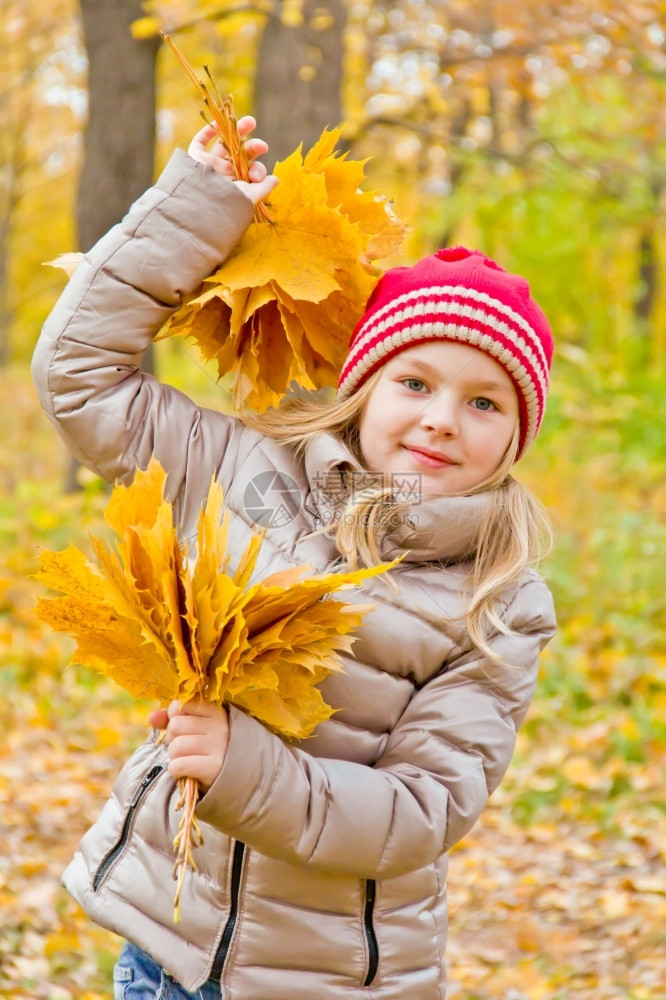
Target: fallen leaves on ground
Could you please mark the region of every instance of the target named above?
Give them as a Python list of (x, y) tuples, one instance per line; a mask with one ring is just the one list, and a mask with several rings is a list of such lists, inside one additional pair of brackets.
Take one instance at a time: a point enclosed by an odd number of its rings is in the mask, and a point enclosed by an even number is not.
[[(657, 1000), (662, 997), (666, 965), (666, 818), (659, 806), (666, 756), (664, 751), (641, 770), (643, 787), (640, 810), (628, 794), (615, 832), (607, 831), (588, 817), (587, 792), (584, 786), (571, 786), (569, 796), (528, 824), (516, 821), (516, 804), (526, 790), (552, 787), (553, 770), (565, 769), (578, 733), (565, 722), (556, 737), (542, 743), (521, 736), (518, 760), (472, 834), (452, 853), (449, 882), (450, 932), (448, 955), (451, 981), (447, 1000), (627, 1000)], [(596, 726), (595, 740), (605, 737)]]
[[(451, 1000), (663, 1000), (666, 911), (666, 822), (657, 808), (633, 815), (626, 809), (623, 835), (610, 835), (584, 820), (584, 792), (565, 810), (552, 808), (548, 819), (525, 826), (511, 816), (518, 791), (544, 780), (542, 772), (552, 747), (513, 768), (506, 790), (501, 790), (471, 836), (452, 853), (449, 886), (451, 925), (448, 950)], [(68, 672), (65, 684), (40, 680), (33, 691), (23, 691), (0, 714), (0, 725), (11, 736), (0, 745), (0, 829), (4, 846), (0, 866), (0, 996), (29, 1000), (97, 1000), (111, 995), (110, 971), (121, 941), (93, 925), (57, 883), (83, 832), (97, 817), (129, 749), (145, 736), (145, 711), (116, 693), (106, 681), (87, 689), (80, 674)], [(665, 759), (653, 765), (645, 795), (659, 802)], [(557, 741), (564, 758), (570, 729)]]

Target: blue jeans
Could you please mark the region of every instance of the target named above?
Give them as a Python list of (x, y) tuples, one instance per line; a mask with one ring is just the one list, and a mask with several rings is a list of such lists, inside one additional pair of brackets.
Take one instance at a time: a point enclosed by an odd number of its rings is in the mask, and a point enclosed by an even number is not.
[(174, 979), (167, 975), (157, 963), (146, 953), (132, 944), (125, 943), (114, 969), (114, 1000), (221, 1000), (221, 990), (219, 982), (209, 980), (197, 991), (193, 993), (186, 992)]

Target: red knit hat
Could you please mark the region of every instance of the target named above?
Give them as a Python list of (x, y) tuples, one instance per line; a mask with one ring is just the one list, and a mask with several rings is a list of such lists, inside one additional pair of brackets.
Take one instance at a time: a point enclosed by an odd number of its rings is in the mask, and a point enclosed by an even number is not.
[(528, 282), (522, 277), (507, 272), (479, 251), (457, 247), (441, 250), (412, 266), (391, 269), (381, 277), (368, 302), (365, 313), (353, 331), (349, 353), (342, 369), (337, 396), (343, 400), (353, 394), (371, 374), (400, 352), (418, 343), (441, 340), (462, 342), (487, 353), (505, 369), (513, 381), (518, 395), (520, 415), (519, 457), (533, 441), (543, 418), (553, 346), (553, 336), (546, 317), (531, 296)]

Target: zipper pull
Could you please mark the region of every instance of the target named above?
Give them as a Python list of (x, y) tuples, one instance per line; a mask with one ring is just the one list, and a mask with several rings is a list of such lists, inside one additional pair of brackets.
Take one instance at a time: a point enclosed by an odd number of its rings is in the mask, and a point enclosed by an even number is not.
[(133, 798), (130, 803), (130, 808), (136, 807), (141, 797), (146, 789), (163, 769), (164, 769), (162, 765), (154, 765), (147, 773), (138, 787)]

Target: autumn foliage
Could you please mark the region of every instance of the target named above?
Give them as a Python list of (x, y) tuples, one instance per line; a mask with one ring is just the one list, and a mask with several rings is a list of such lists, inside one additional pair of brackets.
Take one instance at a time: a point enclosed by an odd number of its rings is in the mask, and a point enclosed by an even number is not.
[(386, 566), (309, 578), (307, 566), (271, 575), (258, 583), (250, 584), (263, 537), (254, 535), (235, 570), (231, 570), (226, 552), (230, 517), (223, 509), (222, 487), (213, 481), (199, 519), (196, 547), (179, 541), (171, 505), (164, 497), (165, 473), (154, 459), (145, 472), (138, 471), (131, 486), (116, 486), (103, 516), (117, 538), (113, 548), (97, 537), (90, 540), (98, 562), (92, 565), (75, 545), (62, 552), (43, 552), (38, 580), (65, 596), (38, 600), (37, 615), (56, 630), (72, 634), (78, 642), (71, 659), (110, 677), (136, 697), (157, 699), (163, 704), (200, 698), (214, 704), (233, 702), (285, 737), (305, 738), (332, 713), (316, 685), (338, 667), (336, 650), (351, 650), (350, 632), (357, 628), (367, 607), (348, 607), (340, 602), (321, 598), (382, 571)]
[(216, 358), (220, 375), (233, 372), (233, 393), (236, 407), (248, 406), (260, 411), (278, 403), (293, 381), (307, 390), (335, 385), (349, 346), (349, 337), (376, 282), (377, 274), (370, 261), (396, 253), (402, 237), (402, 226), (387, 210), (386, 202), (358, 189), (363, 176), (363, 164), (334, 153), (341, 130), (325, 131), (318, 143), (303, 157), (299, 149), (274, 169), (280, 181), (269, 202), (271, 221), (253, 222), (223, 266), (204, 282), (203, 289), (172, 316), (161, 334), (191, 335), (206, 359)]
[[(179, 539), (170, 502), (164, 498), (166, 474), (154, 458), (146, 471), (138, 471), (131, 486), (116, 486), (103, 516), (117, 537), (113, 548), (98, 538), (90, 539), (98, 564), (91, 564), (77, 547), (42, 553), (39, 580), (64, 596), (38, 600), (37, 616), (58, 631), (70, 633), (78, 642), (71, 660), (108, 676), (136, 697), (156, 698), (164, 705), (175, 699), (185, 703), (198, 699), (217, 705), (234, 703), (278, 733), (289, 738), (305, 738), (333, 713), (316, 685), (340, 667), (337, 652), (351, 649), (351, 631), (359, 626), (367, 607), (322, 599), (340, 589), (382, 572), (386, 566), (309, 578), (307, 565), (274, 574), (255, 584), (251, 582), (263, 538), (254, 534), (237, 566), (232, 570), (226, 553), (230, 518), (223, 510), (223, 489), (213, 480), (199, 519), (194, 551)], [(176, 842), (178, 881), (174, 919), (179, 920), (179, 899), (186, 863), (195, 865), (191, 849), (204, 841), (193, 812), (197, 799), (196, 781), (182, 778), (179, 806), (185, 810)]]
[[(219, 375), (233, 374), (232, 390), (236, 408), (262, 411), (278, 403), (293, 383), (308, 390), (335, 385), (348, 349), (350, 333), (362, 313), (379, 273), (373, 262), (398, 252), (405, 229), (383, 198), (359, 188), (364, 176), (364, 164), (334, 151), (343, 128), (326, 130), (305, 157), (300, 148), (274, 168), (280, 182), (267, 207), (259, 205), (252, 223), (228, 259), (168, 321), (159, 336), (182, 335), (194, 338), (206, 360), (216, 359)], [(168, 36), (166, 40), (196, 86), (224, 144), (237, 179), (248, 179), (248, 160), (237, 131), (232, 99), (222, 99), (209, 74), (210, 85), (203, 83)]]
[[(558, 346), (548, 410), (538, 444), (517, 467), (557, 519), (557, 546), (544, 570), (554, 591), (560, 628), (542, 663), (540, 682), (509, 773), (472, 834), (452, 855), (448, 885), (452, 920), (447, 951), (451, 997), (480, 1000), (663, 1000), (665, 975), (666, 821), (662, 783), (666, 761), (666, 658), (663, 559), (666, 543), (666, 393), (665, 198), (664, 1), (571, 0), (556, 4), (528, 4), (505, 0), (400, 0), (390, 4), (349, 4), (345, 54), (345, 145), (353, 158), (371, 157), (368, 186), (392, 193), (399, 213), (413, 223), (406, 252), (412, 259), (447, 241), (481, 246), (505, 266), (526, 274), (557, 331)], [(86, 67), (76, 40), (76, 5), (12, 1), (2, 15), (6, 41), (2, 163), (8, 192), (15, 187), (14, 168), (25, 166), (16, 197), (7, 199), (9, 330), (13, 360), (0, 383), (0, 727), (0, 826), (4, 843), (0, 871), (0, 996), (20, 1000), (108, 1000), (120, 942), (88, 920), (58, 884), (83, 832), (97, 817), (128, 751), (146, 737), (145, 705), (85, 667), (62, 671), (74, 644), (34, 617), (34, 573), (39, 550), (63, 548), (72, 540), (87, 553), (87, 530), (100, 534), (103, 486), (83, 469), (80, 494), (63, 496), (60, 485), (67, 458), (35, 402), (25, 365), (40, 327), (64, 282), (39, 263), (75, 246), (72, 216)], [(233, 90), (241, 113), (258, 110), (251, 97), (260, 38), (254, 10), (225, 0), (147, 0), (155, 29), (171, 30), (195, 66), (209, 62), (224, 91)], [(192, 93), (170, 53), (159, 60), (159, 164), (194, 131)], [(159, 377), (214, 408), (226, 400), (206, 372), (184, 356), (181, 337), (157, 344)], [(296, 121), (284, 95), (285, 122), (259, 122), (258, 133)], [(284, 18), (302, 4), (272, 4)], [(23, 161), (9, 139), (25, 144)], [(6, 116), (15, 104), (17, 128)]]

